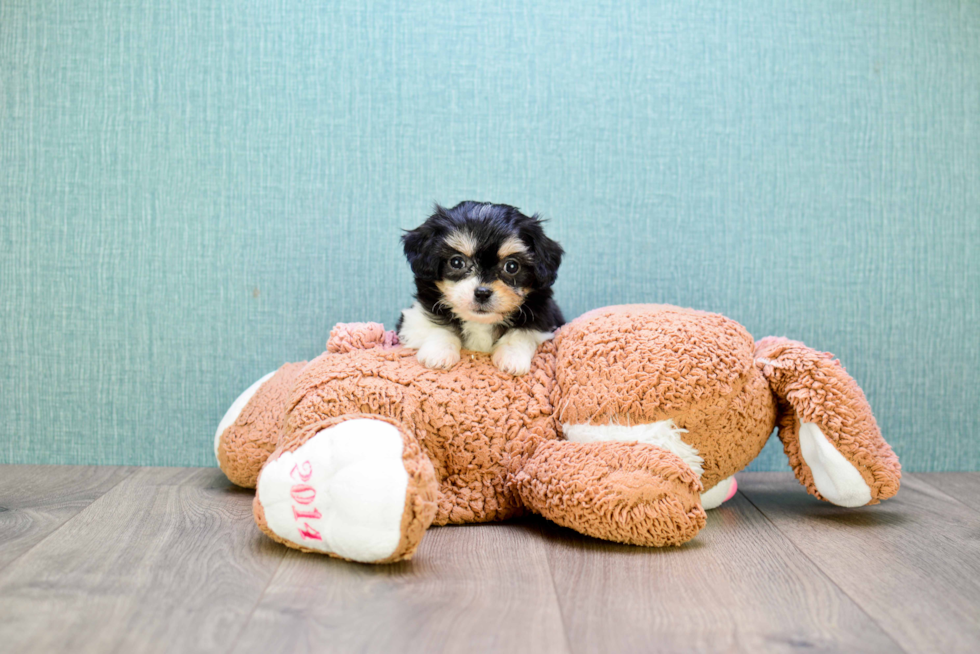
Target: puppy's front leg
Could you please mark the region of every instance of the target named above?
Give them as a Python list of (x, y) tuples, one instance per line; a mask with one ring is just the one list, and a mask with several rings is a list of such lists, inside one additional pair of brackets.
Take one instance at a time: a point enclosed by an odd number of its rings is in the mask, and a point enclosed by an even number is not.
[(495, 344), (492, 353), (492, 361), (498, 369), (516, 376), (524, 375), (529, 371), (532, 359), (539, 345), (548, 340), (554, 335), (550, 332), (542, 332), (534, 330), (514, 329), (504, 334)]
[(435, 323), (426, 316), (424, 310), (416, 303), (410, 308), (403, 311), (401, 324), (399, 328), (399, 340), (405, 346), (417, 350), (416, 358), (424, 366), (431, 369), (448, 369), (460, 361), (461, 338), (451, 329)]

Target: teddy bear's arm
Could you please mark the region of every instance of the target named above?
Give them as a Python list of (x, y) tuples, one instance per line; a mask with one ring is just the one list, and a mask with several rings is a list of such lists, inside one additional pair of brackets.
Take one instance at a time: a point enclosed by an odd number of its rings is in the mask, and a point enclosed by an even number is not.
[(882, 436), (866, 399), (859, 386), (830, 354), (816, 351), (799, 342), (771, 337), (758, 342), (756, 348), (756, 364), (762, 371), (779, 403), (779, 435), (796, 476), (812, 495), (841, 506), (858, 506), (877, 503), (894, 495), (898, 490), (901, 473), (897, 457)]
[(597, 538), (642, 546), (680, 545), (694, 537), (705, 524), (706, 517), (699, 498), (701, 485), (692, 469), (675, 455), (654, 445), (609, 441), (585, 443), (562, 441), (545, 441), (539, 445), (516, 477), (519, 495), (529, 508), (556, 523)]

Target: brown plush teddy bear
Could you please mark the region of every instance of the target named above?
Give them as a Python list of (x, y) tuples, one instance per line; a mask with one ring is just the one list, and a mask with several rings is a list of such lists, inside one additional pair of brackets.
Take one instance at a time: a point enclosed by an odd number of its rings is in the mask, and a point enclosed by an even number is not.
[(660, 305), (626, 305), (594, 310), (568, 324), (538, 350), (529, 373), (517, 378), (498, 370), (484, 353), (468, 353), (449, 371), (427, 370), (378, 323), (336, 325), (324, 354), (308, 363), (288, 364), (260, 380), (235, 401), (216, 431), (216, 453), (220, 467), (234, 484), (255, 489), (254, 512), (257, 525), (272, 538), (291, 547), (357, 561), (383, 563), (410, 558), (429, 526), (502, 520), (530, 511), (589, 536), (643, 546), (679, 545), (693, 538), (705, 524), (705, 508), (714, 508), (734, 493), (734, 475), (757, 456), (776, 425), (796, 476), (812, 495), (842, 506), (872, 505), (897, 493), (900, 475), (899, 461), (881, 435), (862, 391), (832, 356), (782, 338), (753, 339), (741, 325), (720, 315)]

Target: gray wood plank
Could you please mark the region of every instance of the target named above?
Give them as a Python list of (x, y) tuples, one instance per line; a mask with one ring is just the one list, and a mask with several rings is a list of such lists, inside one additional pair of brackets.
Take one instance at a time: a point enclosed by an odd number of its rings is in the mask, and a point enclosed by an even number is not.
[(776, 473), (754, 473), (739, 478), (740, 489), (786, 537), (865, 610), (890, 635), (909, 652), (980, 652), (980, 516), (912, 475), (905, 475), (899, 495), (877, 506), (854, 509), (842, 509), (809, 497), (790, 475)]
[(954, 473), (917, 473), (912, 476), (917, 479), (925, 482), (976, 511), (980, 511), (980, 472), (958, 472)]
[(10, 564), (128, 476), (134, 472), (135, 468), (83, 466), (0, 465), (0, 571)]
[(317, 555), (289, 552), (233, 651), (237, 653), (302, 652), (476, 652), (539, 653), (568, 651), (542, 541), (520, 523), (433, 528), (427, 533), (416, 556), (410, 561), (388, 566), (372, 566), (346, 562)]
[(233, 488), (216, 469), (146, 468), (134, 473), (0, 573), (0, 639), (4, 652), (107, 652), (205, 652), (226, 650), (245, 622), (282, 558), (283, 551), (254, 528), (251, 513), (252, 492)]
[(902, 650), (842, 590), (817, 569), (743, 497), (738, 495), (722, 507), (710, 512), (707, 526), (694, 540), (679, 548), (645, 549), (587, 539), (569, 531), (542, 522), (542, 535), (549, 541), (548, 556), (573, 652), (782, 652), (795, 651), (896, 652)]

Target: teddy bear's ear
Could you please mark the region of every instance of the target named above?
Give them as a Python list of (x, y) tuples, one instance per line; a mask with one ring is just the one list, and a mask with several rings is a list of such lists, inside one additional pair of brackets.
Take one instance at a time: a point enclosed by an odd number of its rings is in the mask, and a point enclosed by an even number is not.
[(435, 213), (428, 220), (416, 229), (406, 231), (402, 238), (404, 253), (411, 267), (413, 273), (418, 279), (433, 280), (437, 278), (440, 259), (439, 240), (443, 232), (439, 219), (444, 214), (444, 210), (436, 204)]
[(535, 275), (540, 285), (545, 288), (553, 285), (556, 280), (559, 267), (561, 263), (564, 251), (558, 242), (546, 236), (542, 228), (542, 219), (536, 214), (528, 219), (521, 227), (521, 238), (528, 246), (534, 258), (534, 267)]

